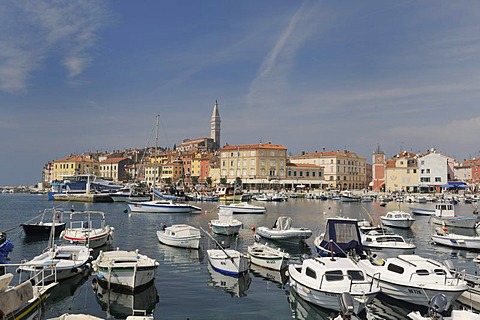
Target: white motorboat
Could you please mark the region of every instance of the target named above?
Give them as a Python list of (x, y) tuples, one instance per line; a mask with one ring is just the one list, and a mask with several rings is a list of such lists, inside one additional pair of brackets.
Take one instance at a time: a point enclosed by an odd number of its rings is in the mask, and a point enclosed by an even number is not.
[(445, 217), (433, 216), (431, 217), (431, 221), (435, 224), (450, 227), (462, 228), (473, 229), (477, 228), (480, 223), (480, 218), (479, 220), (477, 215), (474, 215), (470, 216), (463, 216)]
[(415, 220), (410, 213), (402, 211), (390, 211), (385, 214), (385, 215), (380, 217), (383, 225), (396, 228), (402, 228), (406, 229), (410, 228), (415, 221)]
[(207, 250), (208, 258), (211, 265), (215, 271), (228, 275), (237, 276), (246, 273), (250, 267), (250, 260), (248, 256), (240, 252), (233, 249), (222, 249), (211, 249)]
[(453, 204), (443, 203), (436, 203), (434, 208), (418, 207), (411, 207), (409, 208), (413, 214), (420, 215), (431, 215), (447, 217), (454, 217), (455, 215), (454, 208)]
[(417, 255), (401, 255), (397, 257), (385, 259), (380, 263), (373, 259), (362, 259), (357, 262), (358, 266), (366, 272), (371, 278), (379, 281), (383, 294), (395, 299), (418, 305), (428, 306), (429, 300), (438, 293), (443, 293), (447, 298), (447, 308), (464, 292), (468, 289), (467, 283), (459, 278), (454, 277), (449, 269), (444, 265), (436, 261), (424, 258)]
[(258, 206), (250, 204), (246, 202), (238, 202), (236, 203), (235, 203), (220, 205), (219, 206), (220, 209), (228, 209), (232, 210), (233, 214), (262, 214), (266, 212), (266, 208), (263, 206)]
[(128, 186), (125, 187), (110, 193), (109, 194), (113, 201), (114, 202), (138, 202), (147, 201), (151, 200), (151, 195), (146, 193), (137, 192), (134, 187)]
[(318, 306), (338, 311), (340, 310), (339, 297), (343, 292), (348, 292), (353, 299), (353, 310), (357, 315), (364, 310), (366, 305), (369, 304), (380, 291), (377, 280), (368, 279), (363, 270), (354, 263), (351, 258), (341, 257), (332, 258), (330, 257), (317, 257), (303, 260), (302, 264), (289, 264), (288, 271), (290, 287), (303, 299)]
[(181, 203), (175, 202), (171, 200), (151, 200), (153, 201), (137, 202), (126, 202), (131, 212), (156, 213), (196, 213), (201, 212), (202, 208), (186, 203)]
[(262, 243), (255, 242), (253, 245), (247, 247), (248, 253), (252, 264), (258, 265), (262, 267), (275, 270), (280, 271), (284, 269), (288, 266), (288, 262), (291, 256), (286, 252), (277, 248), (274, 248)]
[(217, 234), (228, 235), (233, 235), (238, 234), (240, 229), (244, 224), (240, 221), (233, 218), (233, 213), (231, 209), (220, 208), (218, 214), (218, 219), (210, 220), (209, 224), (212, 231)]
[[(55, 245), (48, 248), (41, 254), (35, 257), (18, 268), (19, 272), (28, 274), (28, 277), (32, 277), (41, 270), (46, 267), (47, 267), (45, 271), (46, 275), (56, 273), (56, 280), (58, 281), (70, 278), (78, 274), (86, 274), (90, 269), (89, 261), (91, 260), (90, 249), (85, 246), (68, 245), (64, 246), (59, 246)], [(52, 276), (49, 281), (54, 281)]]
[(442, 228), (438, 227), (435, 230), (435, 234), (431, 235), (431, 240), (436, 244), (452, 247), (459, 249), (467, 249), (480, 250), (480, 236), (469, 236), (448, 232), (446, 226)]
[(360, 202), (362, 199), (362, 197), (358, 195), (354, 195), (353, 192), (349, 191), (350, 190), (345, 190), (340, 193), (340, 200), (343, 202)]
[(278, 217), (271, 229), (264, 226), (256, 228), (255, 235), (262, 237), (266, 239), (280, 241), (292, 241), (298, 242), (303, 241), (311, 237), (312, 233), (311, 229), (302, 227), (292, 227), (292, 217), (282, 216)]
[(154, 280), (155, 272), (159, 265), (157, 261), (145, 255), (140, 254), (138, 250), (132, 251), (117, 250), (115, 251), (109, 251), (105, 252), (101, 251), (98, 257), (93, 263), (93, 268), (96, 274), (96, 278), (99, 284), (104, 287), (113, 289), (124, 290), (131, 292), (138, 290), (145, 287)]
[(99, 211), (80, 211), (70, 213), (70, 219), (69, 226), (61, 233), (60, 237), (63, 237), (65, 240), (75, 244), (79, 244), (87, 246), (90, 248), (97, 248), (102, 246), (113, 239), (114, 228), (105, 224), (105, 216), (103, 212)]
[(364, 255), (364, 250), (362, 244), (361, 236), (359, 226), (358, 227), (359, 221), (355, 219), (340, 217), (328, 218), (325, 227), (325, 232), (315, 238), (313, 242), (315, 251), (323, 256), (331, 255), (345, 257), (351, 252), (355, 255)]
[(162, 227), (163, 230), (157, 231), (157, 236), (159, 241), (164, 244), (176, 247), (198, 249), (201, 237), (199, 229), (189, 225), (183, 224), (174, 224), (176, 225)]
[(407, 254), (414, 254), (416, 248), (415, 244), (406, 241), (401, 235), (395, 234), (384, 229), (379, 229), (375, 230), (371, 230), (363, 234), (362, 235), (362, 244), (365, 251), (372, 257), (381, 260)]

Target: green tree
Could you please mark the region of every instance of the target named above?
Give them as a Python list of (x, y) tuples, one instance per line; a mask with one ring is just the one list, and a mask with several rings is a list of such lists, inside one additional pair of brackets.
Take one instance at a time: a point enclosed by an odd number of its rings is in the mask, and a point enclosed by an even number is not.
[(227, 183), (227, 179), (223, 177), (220, 179), (220, 184), (222, 185), (226, 185)]
[(207, 177), (205, 181), (205, 182), (210, 188), (212, 185), (212, 181), (211, 177)]

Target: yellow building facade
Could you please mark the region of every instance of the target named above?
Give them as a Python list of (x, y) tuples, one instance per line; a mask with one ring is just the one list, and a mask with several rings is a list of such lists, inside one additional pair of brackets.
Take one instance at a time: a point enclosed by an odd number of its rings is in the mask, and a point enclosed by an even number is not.
[(53, 168), (52, 177), (52, 181), (61, 181), (64, 177), (68, 176), (72, 176), (82, 174), (92, 174), (99, 175), (99, 163), (89, 158), (82, 156), (73, 155), (65, 158), (59, 159), (54, 161)]
[(264, 144), (240, 145), (227, 145), (220, 150), (220, 172), (221, 178), (225, 178), (228, 183), (233, 183), (238, 176), (244, 183), (254, 184), (263, 183), (274, 180), (281, 180), (286, 178), (286, 171), (287, 148), (283, 146), (268, 143)]

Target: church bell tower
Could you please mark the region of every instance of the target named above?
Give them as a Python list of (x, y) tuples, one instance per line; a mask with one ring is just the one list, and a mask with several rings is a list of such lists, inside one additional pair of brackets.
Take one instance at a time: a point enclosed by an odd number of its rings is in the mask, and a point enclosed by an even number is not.
[(218, 108), (218, 103), (216, 99), (214, 106), (211, 121), (211, 131), (210, 138), (214, 141), (218, 148), (220, 148), (220, 122), (221, 124)]

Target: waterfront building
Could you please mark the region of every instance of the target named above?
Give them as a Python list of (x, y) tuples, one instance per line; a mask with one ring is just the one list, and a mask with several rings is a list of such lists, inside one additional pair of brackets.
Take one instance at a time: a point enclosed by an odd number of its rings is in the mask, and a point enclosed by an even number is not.
[(287, 147), (270, 143), (265, 143), (246, 145), (226, 145), (220, 151), (220, 162), (221, 178), (225, 178), (229, 184), (234, 182), (237, 177), (241, 179), (244, 186), (248, 188), (256, 188), (260, 185), (264, 185), (277, 182), (286, 178)]
[(72, 155), (65, 158), (59, 159), (54, 161), (53, 169), (52, 180), (61, 181), (66, 176), (72, 176), (80, 174), (92, 174), (99, 175), (99, 163), (92, 159), (84, 156)]
[(99, 163), (99, 171), (101, 176), (105, 178), (109, 178), (116, 182), (120, 182), (125, 180), (127, 176), (125, 168), (128, 164), (129, 165), (133, 164), (133, 160), (129, 158), (123, 157), (118, 157), (114, 158), (108, 158), (104, 160)]
[(324, 179), (328, 184), (328, 188), (345, 190), (348, 189), (363, 189), (367, 187), (366, 176), (366, 159), (359, 156), (355, 153), (347, 150), (342, 151), (336, 150), (338, 151), (327, 151), (308, 153), (302, 152), (302, 154), (293, 156), (289, 159), (291, 163), (304, 164), (312, 164), (324, 167)]
[(472, 161), (472, 174), (471, 172), (472, 179), (472, 183), (475, 190), (476, 192), (478, 189), (479, 184), (480, 186), (480, 159), (476, 159)]
[(298, 187), (312, 189), (319, 189), (327, 187), (328, 183), (324, 179), (323, 167), (316, 165), (312, 164), (308, 164), (294, 163), (288, 162), (286, 167), (287, 173), (287, 177), (279, 183), (283, 185), (288, 188), (294, 189)]
[[(473, 159), (471, 160), (465, 160), (462, 162), (456, 163), (454, 169), (454, 180), (457, 181), (462, 181), (468, 184), (472, 184), (473, 182), (474, 172), (474, 168), (476, 164), (476, 163), (480, 164), (480, 159)], [(477, 167), (475, 172), (477, 173), (477, 178), (479, 178), (478, 175), (478, 167)]]
[(389, 192), (418, 192), (419, 180), (417, 160), (417, 155), (411, 152), (404, 151), (395, 155), (386, 161), (385, 172), (385, 190)]
[(181, 161), (175, 161), (177, 162), (173, 162), (167, 163), (162, 165), (161, 170), (161, 182), (168, 184), (168, 182), (173, 183), (175, 183), (181, 180), (183, 180), (184, 176), (183, 170), (183, 166)]
[(419, 156), (418, 161), (419, 183), (419, 188), (420, 192), (441, 192), (442, 186), (453, 180), (454, 175), (453, 173), (454, 163), (453, 159), (439, 153), (436, 149), (432, 148), (426, 154)]
[(144, 181), (148, 186), (153, 186), (157, 185), (160, 180), (163, 167), (161, 163), (149, 162), (148, 162), (140, 169), (140, 173), (138, 177), (140, 181)]

